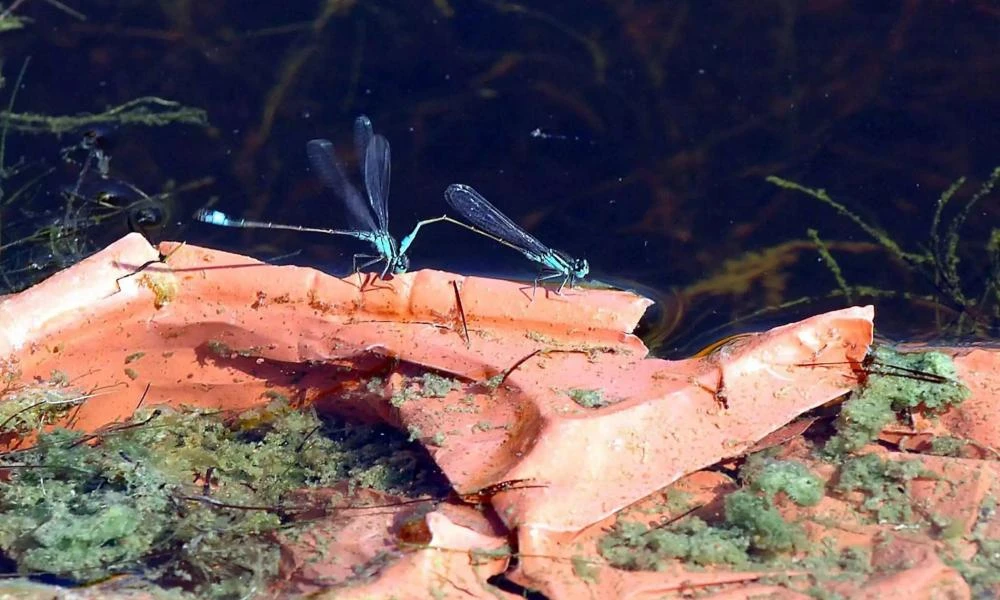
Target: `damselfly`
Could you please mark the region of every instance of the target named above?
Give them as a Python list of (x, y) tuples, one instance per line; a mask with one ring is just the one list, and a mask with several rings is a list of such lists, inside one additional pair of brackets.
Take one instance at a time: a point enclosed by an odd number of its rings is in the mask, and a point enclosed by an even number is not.
[(550, 248), (528, 233), (501, 212), (470, 186), (462, 184), (452, 184), (444, 191), (447, 203), (473, 225), (462, 223), (446, 217), (440, 219), (455, 223), (516, 250), (531, 260), (541, 265), (543, 271), (535, 280), (535, 285), (544, 280), (562, 278), (557, 293), (561, 292), (567, 281), (572, 288), (577, 279), (583, 279), (589, 272), (589, 265), (586, 259), (575, 259), (561, 251)]
[[(348, 236), (369, 242), (377, 254), (355, 254), (352, 263), (354, 272), (385, 260), (385, 266), (381, 273), (382, 279), (389, 273), (405, 273), (409, 267), (408, 249), (422, 226), (447, 219), (443, 217), (419, 221), (411, 232), (397, 243), (388, 230), (388, 200), (390, 185), (391, 158), (389, 144), (384, 136), (373, 133), (372, 123), (364, 114), (356, 119), (354, 127), (354, 140), (359, 159), (359, 165), (368, 199), (367, 207), (359, 193), (346, 177), (344, 168), (334, 151), (332, 142), (325, 139), (310, 140), (306, 146), (308, 158), (312, 167), (327, 188), (331, 189), (345, 204), (354, 229), (328, 229), (250, 220), (232, 217), (217, 210), (201, 209), (194, 215), (197, 220), (215, 225), (232, 227), (280, 229)], [(358, 266), (358, 258), (370, 259)]]

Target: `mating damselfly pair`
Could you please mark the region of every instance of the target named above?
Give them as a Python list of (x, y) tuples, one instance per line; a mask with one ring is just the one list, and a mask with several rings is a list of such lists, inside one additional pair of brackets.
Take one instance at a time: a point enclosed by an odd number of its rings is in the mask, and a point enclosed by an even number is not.
[[(471, 187), (463, 184), (451, 184), (444, 192), (449, 205), (470, 223), (461, 222), (446, 215), (418, 222), (410, 233), (397, 242), (388, 230), (388, 201), (390, 185), (391, 157), (389, 144), (385, 137), (374, 133), (369, 117), (359, 116), (354, 123), (354, 140), (364, 187), (368, 200), (367, 207), (356, 187), (351, 184), (331, 142), (325, 139), (310, 140), (307, 144), (307, 156), (312, 168), (325, 185), (345, 203), (353, 229), (328, 229), (241, 219), (216, 210), (203, 209), (194, 214), (197, 220), (215, 225), (246, 228), (267, 228), (350, 236), (370, 243), (377, 254), (356, 254), (353, 258), (353, 272), (358, 271), (379, 262), (386, 262), (381, 275), (405, 273), (409, 268), (408, 250), (423, 225), (445, 221), (458, 225), (512, 248), (540, 265), (542, 271), (534, 282), (562, 278), (559, 291), (568, 283), (572, 286), (589, 273), (589, 263), (584, 259), (575, 259), (560, 251), (550, 248), (516, 224)], [(358, 258), (365, 261), (358, 265)]]

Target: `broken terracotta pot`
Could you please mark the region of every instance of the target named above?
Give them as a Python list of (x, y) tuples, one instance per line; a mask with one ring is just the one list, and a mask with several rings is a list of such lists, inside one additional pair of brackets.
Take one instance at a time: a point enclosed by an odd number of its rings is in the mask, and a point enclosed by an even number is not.
[[(704, 357), (678, 362), (649, 358), (641, 341), (630, 333), (650, 302), (629, 292), (575, 289), (534, 295), (521, 284), (431, 271), (404, 274), (385, 281), (362, 275), (336, 278), (308, 268), (271, 266), (243, 256), (172, 243), (161, 245), (165, 260), (139, 236), (132, 235), (30, 290), (0, 301), (0, 342), (7, 375), (25, 381), (47, 379), (55, 369), (92, 396), (62, 424), (89, 431), (130, 417), (139, 403), (241, 410), (265, 404), (278, 392), (297, 404), (400, 427), (422, 442), (459, 494), (491, 489), (478, 500), (492, 507), (499, 522), (463, 506), (444, 504), (416, 517), (402, 508), (377, 514), (319, 514), (307, 535), (282, 539), (282, 576), (273, 589), (289, 594), (311, 593), (334, 586), (336, 597), (491, 597), (500, 592), (485, 581), (497, 573), (552, 598), (664, 596), (710, 586), (723, 598), (798, 589), (759, 581), (772, 571), (718, 567), (696, 570), (677, 560), (660, 572), (625, 571), (611, 566), (599, 553), (597, 539), (611, 525), (667, 489), (707, 498), (702, 509), (707, 518), (737, 486), (733, 479), (700, 470), (769, 446), (779, 454), (797, 446), (816, 417), (793, 429), (796, 418), (848, 393), (859, 385), (858, 369), (872, 341), (872, 307), (849, 308), (731, 341)], [(316, 557), (331, 552), (370, 563), (372, 554), (409, 544), (409, 548), (365, 581), (344, 581), (352, 561), (329, 565)], [(939, 560), (932, 543), (909, 558), (935, 575), (923, 588), (961, 590), (961, 577)], [(978, 423), (977, 444), (996, 447), (987, 412), (969, 408), (940, 417), (940, 425)], [(507, 543), (518, 553), (516, 569), (496, 553)], [(831, 470), (799, 453), (795, 458), (832, 478)], [(948, 514), (973, 532), (968, 510)], [(6, 440), (8, 448), (31, 443), (30, 436)], [(859, 528), (865, 545), (879, 533)], [(974, 490), (993, 490), (992, 478)], [(863, 582), (853, 592), (871, 593)]]

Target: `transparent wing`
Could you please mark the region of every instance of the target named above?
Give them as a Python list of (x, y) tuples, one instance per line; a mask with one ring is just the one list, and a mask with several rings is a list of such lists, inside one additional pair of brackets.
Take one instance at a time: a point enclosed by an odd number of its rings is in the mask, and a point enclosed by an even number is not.
[(332, 143), (325, 139), (314, 139), (307, 142), (307, 156), (313, 169), (324, 184), (340, 197), (346, 206), (349, 218), (354, 226), (367, 231), (376, 231), (377, 227), (370, 210), (365, 204), (357, 190), (346, 178), (343, 166), (335, 154)]
[(549, 248), (525, 231), (490, 203), (472, 187), (462, 184), (452, 184), (445, 190), (445, 196), (447, 203), (472, 224), (485, 232), (522, 251), (540, 257), (550, 252)]
[(364, 179), (370, 202), (382, 231), (388, 231), (388, 203), (390, 187), (391, 163), (390, 147), (386, 138), (381, 135), (374, 135), (368, 144), (364, 164), (365, 168)]
[(354, 137), (355, 147), (359, 163), (359, 167), (362, 179), (364, 180), (366, 169), (366, 155), (368, 146), (373, 136), (373, 127), (369, 117), (362, 115), (355, 120), (354, 129)]

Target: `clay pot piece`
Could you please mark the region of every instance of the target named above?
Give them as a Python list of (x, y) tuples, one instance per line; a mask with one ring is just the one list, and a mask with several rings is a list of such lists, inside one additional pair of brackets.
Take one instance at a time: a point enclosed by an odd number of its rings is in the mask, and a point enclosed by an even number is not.
[[(858, 368), (873, 340), (872, 307), (847, 308), (758, 334), (737, 337), (705, 357), (676, 361), (649, 358), (641, 341), (630, 333), (651, 301), (625, 291), (566, 289), (561, 295), (516, 283), (425, 270), (380, 280), (358, 274), (339, 279), (308, 268), (268, 265), (250, 258), (187, 245), (163, 244), (158, 252), (135, 234), (31, 289), (0, 302), (0, 340), (8, 377), (44, 381), (57, 369), (78, 388), (95, 391), (62, 424), (89, 431), (129, 418), (139, 403), (241, 410), (268, 403), (277, 394), (355, 419), (387, 422), (420, 440), (466, 503), (490, 505), (499, 521), (465, 506), (445, 504), (416, 514), (411, 507), (317, 515), (307, 534), (282, 538), (282, 574), (274, 589), (296, 594), (319, 591), (380, 551), (394, 555), (375, 579), (337, 590), (337, 597), (425, 597), (430, 588), (468, 598), (501, 595), (484, 580), (500, 573), (551, 598), (657, 596), (715, 584), (724, 593), (793, 592), (758, 582), (762, 571), (717, 569), (693, 570), (678, 562), (661, 572), (629, 572), (610, 567), (597, 551), (597, 540), (611, 525), (672, 488), (705, 498), (699, 511), (719, 513), (721, 500), (738, 486), (732, 479), (699, 470), (765, 447), (792, 454), (815, 417), (795, 425), (797, 417), (846, 394), (858, 385)], [(968, 405), (939, 419), (935, 427), (961, 427), (982, 446), (996, 447), (996, 431), (985, 409)], [(967, 498), (996, 492), (996, 474), (955, 458), (932, 466), (951, 481), (957, 468), (968, 485), (958, 491)], [(953, 585), (962, 581), (925, 546), (917, 557)], [(986, 369), (974, 351), (961, 372), (992, 392), (990, 380), (974, 378)], [(968, 533), (976, 526), (972, 503), (947, 513)], [(495, 552), (507, 543), (519, 553), (516, 570)], [(833, 478), (832, 470), (800, 451), (796, 459)], [(869, 544), (880, 528), (858, 525), (858, 539)], [(315, 559), (320, 546), (344, 559), (328, 563)], [(8, 448), (30, 443), (30, 435), (6, 440)], [(918, 485), (915, 490), (932, 501), (936, 490)], [(356, 497), (360, 505), (377, 503), (374, 497)], [(822, 528), (809, 531), (811, 536), (830, 535)], [(335, 492), (312, 489), (308, 497)]]
[[(309, 523), (309, 528), (276, 536), (282, 548), (280, 578), (271, 591), (283, 596), (313, 594), (335, 586), (337, 598), (379, 598), (412, 594), (414, 598), (427, 591), (448, 597), (450, 592), (464, 590), (474, 597), (505, 596), (485, 582), (489, 577), (502, 573), (508, 564), (509, 550), (504, 532), (472, 507), (443, 504), (436, 510), (410, 503), (399, 503), (401, 499), (374, 491), (341, 487), (334, 489), (303, 490), (293, 501), (313, 504), (317, 508), (298, 517)], [(351, 506), (347, 509), (325, 509), (329, 506)], [(317, 556), (327, 556), (330, 560), (316, 560)]]

